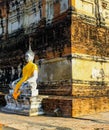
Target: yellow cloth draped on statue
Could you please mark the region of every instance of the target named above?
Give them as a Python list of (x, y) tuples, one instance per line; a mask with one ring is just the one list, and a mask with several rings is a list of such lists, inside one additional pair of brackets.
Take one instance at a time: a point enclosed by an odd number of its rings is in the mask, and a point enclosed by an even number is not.
[(38, 68), (37, 65), (30, 61), (31, 62), (29, 62), (24, 66), (23, 71), (22, 77), (20, 81), (16, 84), (13, 95), (14, 100), (15, 99), (17, 99), (20, 94), (20, 91), (19, 90), (22, 84), (23, 83), (31, 77), (32, 77), (33, 74), (36, 69), (38, 72)]

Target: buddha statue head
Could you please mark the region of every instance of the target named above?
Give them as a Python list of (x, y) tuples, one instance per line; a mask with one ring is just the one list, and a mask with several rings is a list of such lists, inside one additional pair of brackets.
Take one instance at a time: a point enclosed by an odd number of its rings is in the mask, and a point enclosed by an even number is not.
[(28, 62), (32, 61), (33, 62), (35, 54), (34, 53), (32, 50), (28, 50), (25, 54), (25, 58), (26, 62)]

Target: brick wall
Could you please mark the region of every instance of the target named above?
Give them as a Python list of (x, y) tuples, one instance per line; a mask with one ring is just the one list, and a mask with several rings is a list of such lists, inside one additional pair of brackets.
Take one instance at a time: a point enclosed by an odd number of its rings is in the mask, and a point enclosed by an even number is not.
[(109, 111), (109, 93), (108, 95), (109, 90), (109, 86), (99, 85), (93, 85), (95, 86), (91, 85), (90, 86), (82, 85), (73, 85), (72, 96), (73, 94), (72, 107), (72, 116), (78, 116), (92, 114), (99, 112), (102, 112)]
[[(42, 104), (43, 104), (43, 108), (45, 112), (45, 114), (55, 116), (73, 117), (77, 117), (79, 116), (92, 114), (100, 112), (104, 112), (109, 111), (109, 94), (108, 96), (109, 91), (109, 87), (107, 86), (102, 86), (98, 85), (94, 86), (78, 85), (73, 84), (72, 89), (71, 88), (68, 90), (71, 90), (68, 92), (67, 86), (62, 87), (64, 88), (60, 93), (59, 88), (55, 88), (53, 92), (50, 88), (48, 89), (45, 88), (45, 91), (40, 90), (40, 94), (47, 95), (48, 97), (43, 99)], [(56, 115), (55, 111), (56, 109), (60, 109), (61, 113)], [(71, 93), (70, 93), (72, 90), (72, 96)], [(66, 87), (66, 91), (64, 91), (65, 89)]]
[[(55, 116), (60, 116), (71, 117), (72, 115), (72, 101), (71, 97), (63, 96), (48, 96), (48, 98), (46, 98), (42, 101), (44, 112), (45, 110), (45, 114)], [(56, 111), (57, 109), (57, 113)]]
[(72, 53), (79, 53), (91, 55), (100, 56), (109, 56), (109, 29), (104, 27), (98, 27), (95, 25), (87, 23), (87, 20), (85, 19), (83, 20), (79, 17), (77, 17), (73, 16), (72, 18), (73, 22), (71, 32), (72, 48)]
[(74, 98), (72, 102), (72, 107), (73, 105), (72, 110), (72, 117), (75, 117), (85, 115), (94, 114), (100, 112), (104, 112), (109, 111), (109, 97), (104, 97), (100, 96), (100, 97), (87, 98), (83, 97), (85, 98)]

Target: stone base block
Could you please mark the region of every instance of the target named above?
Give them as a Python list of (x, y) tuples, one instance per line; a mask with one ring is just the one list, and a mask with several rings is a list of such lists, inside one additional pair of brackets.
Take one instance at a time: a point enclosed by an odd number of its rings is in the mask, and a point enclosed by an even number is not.
[(47, 98), (43, 99), (42, 103), (45, 114), (55, 116), (73, 117), (77, 117), (85, 115), (95, 114), (96, 113), (109, 111), (109, 98), (107, 97), (80, 97), (76, 98), (72, 96), (50, 96)]
[(72, 117), (76, 117), (85, 115), (96, 114), (96, 113), (109, 111), (109, 98), (104, 96), (105, 97), (89, 97), (85, 98), (87, 97), (78, 98), (74, 98), (72, 101), (73, 106), (72, 109)]
[(48, 96), (48, 98), (44, 98), (42, 101), (42, 103), (45, 114), (53, 116), (59, 116), (72, 117), (72, 98), (69, 96)]

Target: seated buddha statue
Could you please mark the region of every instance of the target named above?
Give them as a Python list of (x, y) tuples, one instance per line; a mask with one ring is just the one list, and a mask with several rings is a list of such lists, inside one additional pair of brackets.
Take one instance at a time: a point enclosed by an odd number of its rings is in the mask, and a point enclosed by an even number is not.
[[(34, 58), (34, 54), (32, 50), (30, 50), (26, 52), (25, 56), (26, 64), (23, 68), (22, 73), (22, 77), (13, 81), (11, 85), (10, 86), (9, 95), (8, 93), (5, 97), (6, 101), (6, 105), (3, 109), (3, 111), (8, 111), (8, 110), (12, 111), (19, 110), (25, 110), (25, 109), (29, 111), (30, 107), (30, 99), (31, 97), (35, 97), (35, 101), (37, 101), (38, 92), (37, 85), (37, 81), (36, 83), (38, 76), (38, 66), (34, 63), (33, 62)], [(35, 106), (35, 109), (37, 109), (37, 106)], [(38, 109), (40, 108), (40, 104), (38, 107), (39, 107)]]

